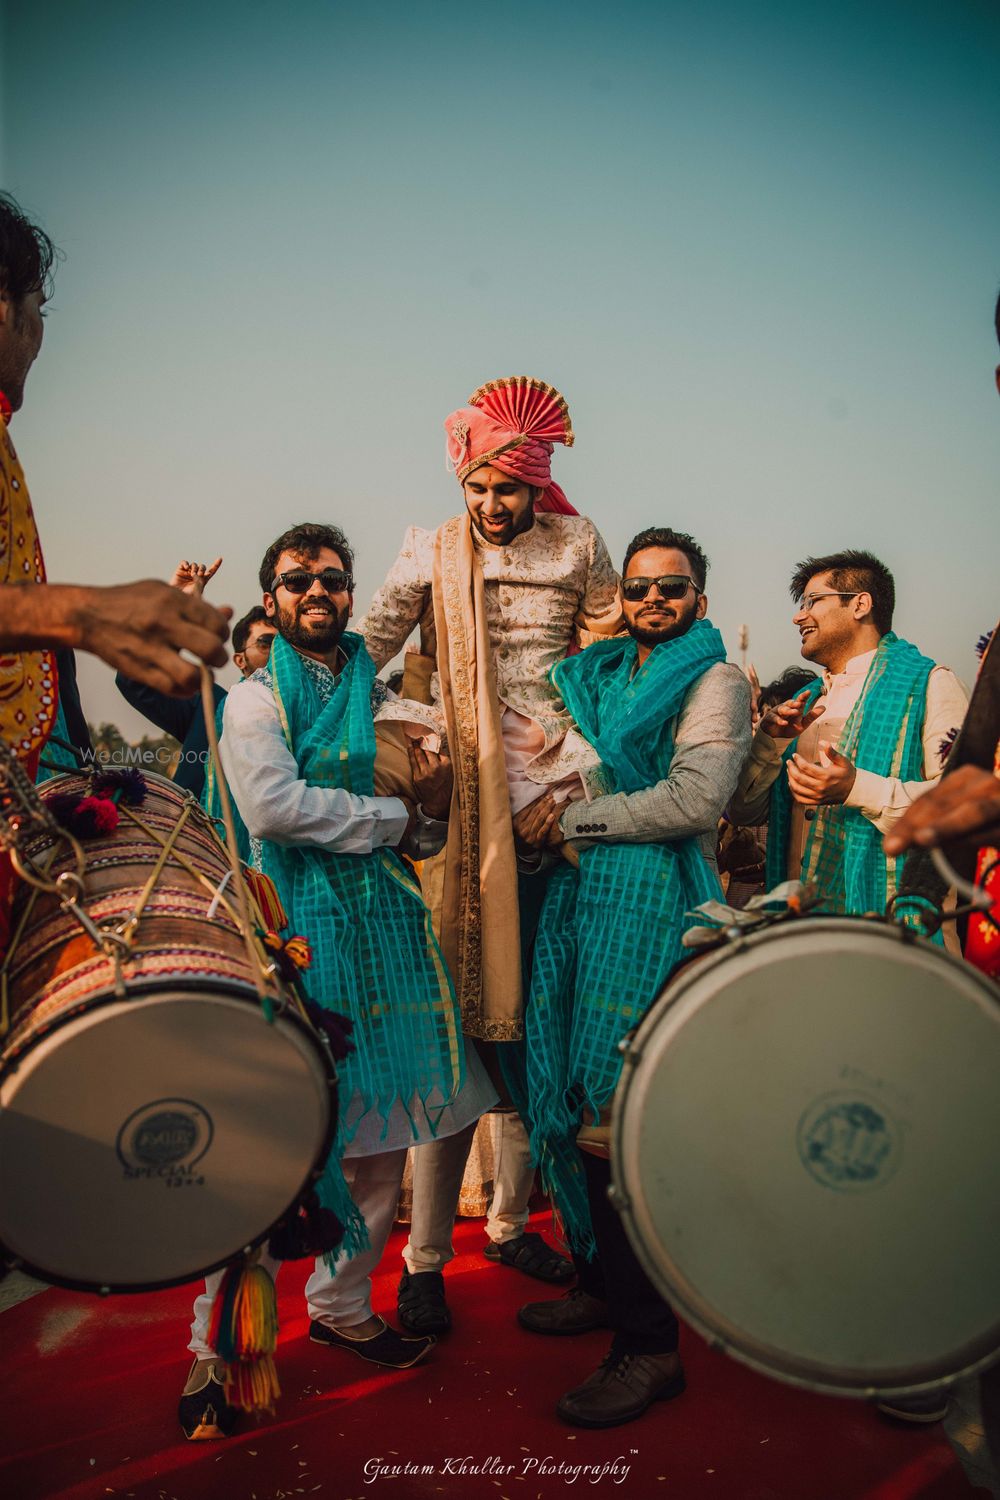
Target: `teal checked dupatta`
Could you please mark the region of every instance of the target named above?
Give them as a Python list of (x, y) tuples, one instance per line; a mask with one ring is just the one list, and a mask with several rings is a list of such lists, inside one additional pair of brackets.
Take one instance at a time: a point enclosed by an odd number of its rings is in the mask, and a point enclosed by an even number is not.
[[(346, 1126), (345, 1113), (355, 1095), (386, 1122), (394, 1105), (421, 1111), (433, 1134), (442, 1107), (453, 1100), (464, 1080), (464, 1053), (456, 999), (417, 882), (395, 850), (384, 848), (368, 854), (337, 854), (309, 844), (283, 845), (263, 840), (261, 866), (274, 882), (293, 931), (307, 936), (314, 959), (305, 977), (312, 1000), (351, 1019), (354, 1051), (341, 1065), (341, 1118), (326, 1172), (327, 1185), (338, 1189), (328, 1204), (349, 1228), (344, 1248), (353, 1252), (367, 1243), (363, 1221), (349, 1198), (338, 1161), (359, 1119)], [(347, 659), (326, 699), (300, 656), (280, 635), (273, 642), (268, 669), (259, 675), (270, 682), (285, 739), (307, 784), (374, 796), (375, 732), (371, 704), (375, 667), (359, 635), (345, 632), (339, 644)]]
[[(551, 876), (540, 918), (526, 1022), (526, 1056), (532, 1147), (562, 1217), (570, 1244), (588, 1254), (594, 1244), (575, 1136), (582, 1122), (595, 1123), (617, 1087), (622, 1065), (619, 1043), (640, 1020), (682, 954), (681, 939), (699, 902), (722, 896), (718, 877), (705, 861), (696, 837), (661, 843), (599, 843), (581, 852), (578, 872), (567, 863)], [(667, 778), (674, 752), (672, 725), (690, 689), (711, 666), (727, 658), (720, 633), (708, 621), (696, 621), (685, 635), (656, 646), (636, 673), (637, 643), (626, 636), (598, 642), (553, 667), (551, 678), (584, 736), (599, 752), (609, 792), (635, 792)]]
[[(881, 776), (916, 782), (924, 779), (923, 734), (928, 679), (935, 663), (890, 631), (881, 639), (861, 691), (842, 732), (837, 749), (860, 768)], [(904, 856), (885, 856), (881, 833), (860, 809), (842, 804), (821, 805), (809, 826), (802, 862), (802, 878), (815, 884), (821, 896), (821, 911), (846, 914), (881, 913), (899, 888)], [(788, 865), (791, 797), (784, 771), (772, 787), (766, 872), (768, 889), (786, 878)], [(923, 927), (918, 911), (897, 910), (897, 917)], [(810, 686), (810, 705), (819, 696), (823, 685), (818, 681)], [(785, 761), (795, 749), (794, 741), (785, 752)]]

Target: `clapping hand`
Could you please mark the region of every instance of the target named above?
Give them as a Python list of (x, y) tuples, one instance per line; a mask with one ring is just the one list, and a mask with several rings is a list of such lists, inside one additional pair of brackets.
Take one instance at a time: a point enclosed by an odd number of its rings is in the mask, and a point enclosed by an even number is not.
[(820, 758), (818, 763), (809, 762), (798, 753), (793, 754), (787, 764), (788, 780), (793, 799), (802, 806), (811, 807), (828, 804), (841, 804), (845, 802), (854, 784), (856, 773), (855, 765), (831, 745), (821, 741), (819, 746)]
[(823, 706), (815, 706), (807, 711), (806, 704), (809, 693), (808, 688), (791, 699), (769, 709), (761, 716), (758, 729), (777, 741), (788, 741), (798, 737), (825, 712)]

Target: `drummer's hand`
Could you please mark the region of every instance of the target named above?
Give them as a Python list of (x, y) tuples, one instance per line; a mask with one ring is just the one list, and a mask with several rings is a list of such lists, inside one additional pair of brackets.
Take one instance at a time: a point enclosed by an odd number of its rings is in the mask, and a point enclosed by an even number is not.
[(171, 696), (190, 696), (199, 689), (200, 669), (178, 655), (183, 648), (212, 667), (223, 667), (228, 659), (223, 643), (228, 639), (231, 607), (216, 608), (159, 580), (146, 581), (111, 587), (68, 587), (72, 646), (93, 653), (129, 677)]
[(179, 563), (170, 581), (170, 585), (189, 595), (202, 595), (207, 584), (218, 570), (222, 563), (222, 557), (218, 557), (212, 564), (194, 563), (184, 560)]
[(799, 804), (807, 807), (845, 802), (854, 784), (857, 770), (852, 762), (829, 744), (820, 741), (820, 764), (809, 762), (796, 752), (791, 756), (787, 765), (788, 780), (793, 798)]
[(825, 712), (823, 706), (815, 706), (806, 712), (806, 703), (809, 693), (807, 688), (795, 697), (769, 709), (761, 716), (758, 726), (759, 731), (767, 734), (776, 741), (788, 741), (796, 738)]
[(409, 739), (407, 745), (415, 794), (423, 811), (428, 818), (443, 820), (448, 818), (452, 798), (453, 782), (453, 770), (451, 761), (446, 753), (440, 753), (424, 748), (423, 744)]
[(517, 838), (530, 849), (558, 848), (564, 841), (559, 821), (563, 805), (555, 802), (550, 792), (546, 792), (516, 815), (513, 820), (514, 831)]
[(1000, 781), (990, 772), (975, 766), (967, 765), (946, 776), (931, 790), (917, 799), (885, 838), (884, 847), (887, 854), (894, 855), (914, 846), (935, 847), (942, 843), (977, 846), (1000, 841)]

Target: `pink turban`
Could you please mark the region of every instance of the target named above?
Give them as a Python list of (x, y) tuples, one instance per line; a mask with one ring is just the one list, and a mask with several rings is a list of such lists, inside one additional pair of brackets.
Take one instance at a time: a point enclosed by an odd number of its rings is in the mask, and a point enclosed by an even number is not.
[(550, 462), (554, 443), (572, 446), (574, 439), (567, 403), (557, 390), (544, 382), (527, 377), (511, 377), (489, 382), (473, 393), (467, 405), (456, 410), (446, 419), (447, 455), (460, 483), (478, 467), (490, 463), (520, 482), (542, 490), (536, 509), (570, 515), (578, 514), (558, 485), (552, 482)]

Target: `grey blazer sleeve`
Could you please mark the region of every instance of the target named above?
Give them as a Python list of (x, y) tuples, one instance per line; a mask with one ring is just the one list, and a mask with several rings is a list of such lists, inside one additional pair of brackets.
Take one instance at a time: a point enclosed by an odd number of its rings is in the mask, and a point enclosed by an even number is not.
[(713, 834), (735, 788), (751, 742), (750, 684), (737, 666), (719, 663), (708, 670), (690, 692), (676, 721), (675, 751), (668, 777), (651, 787), (629, 794), (621, 793), (571, 804), (559, 822), (566, 839), (617, 842), (666, 842), (690, 836)]

